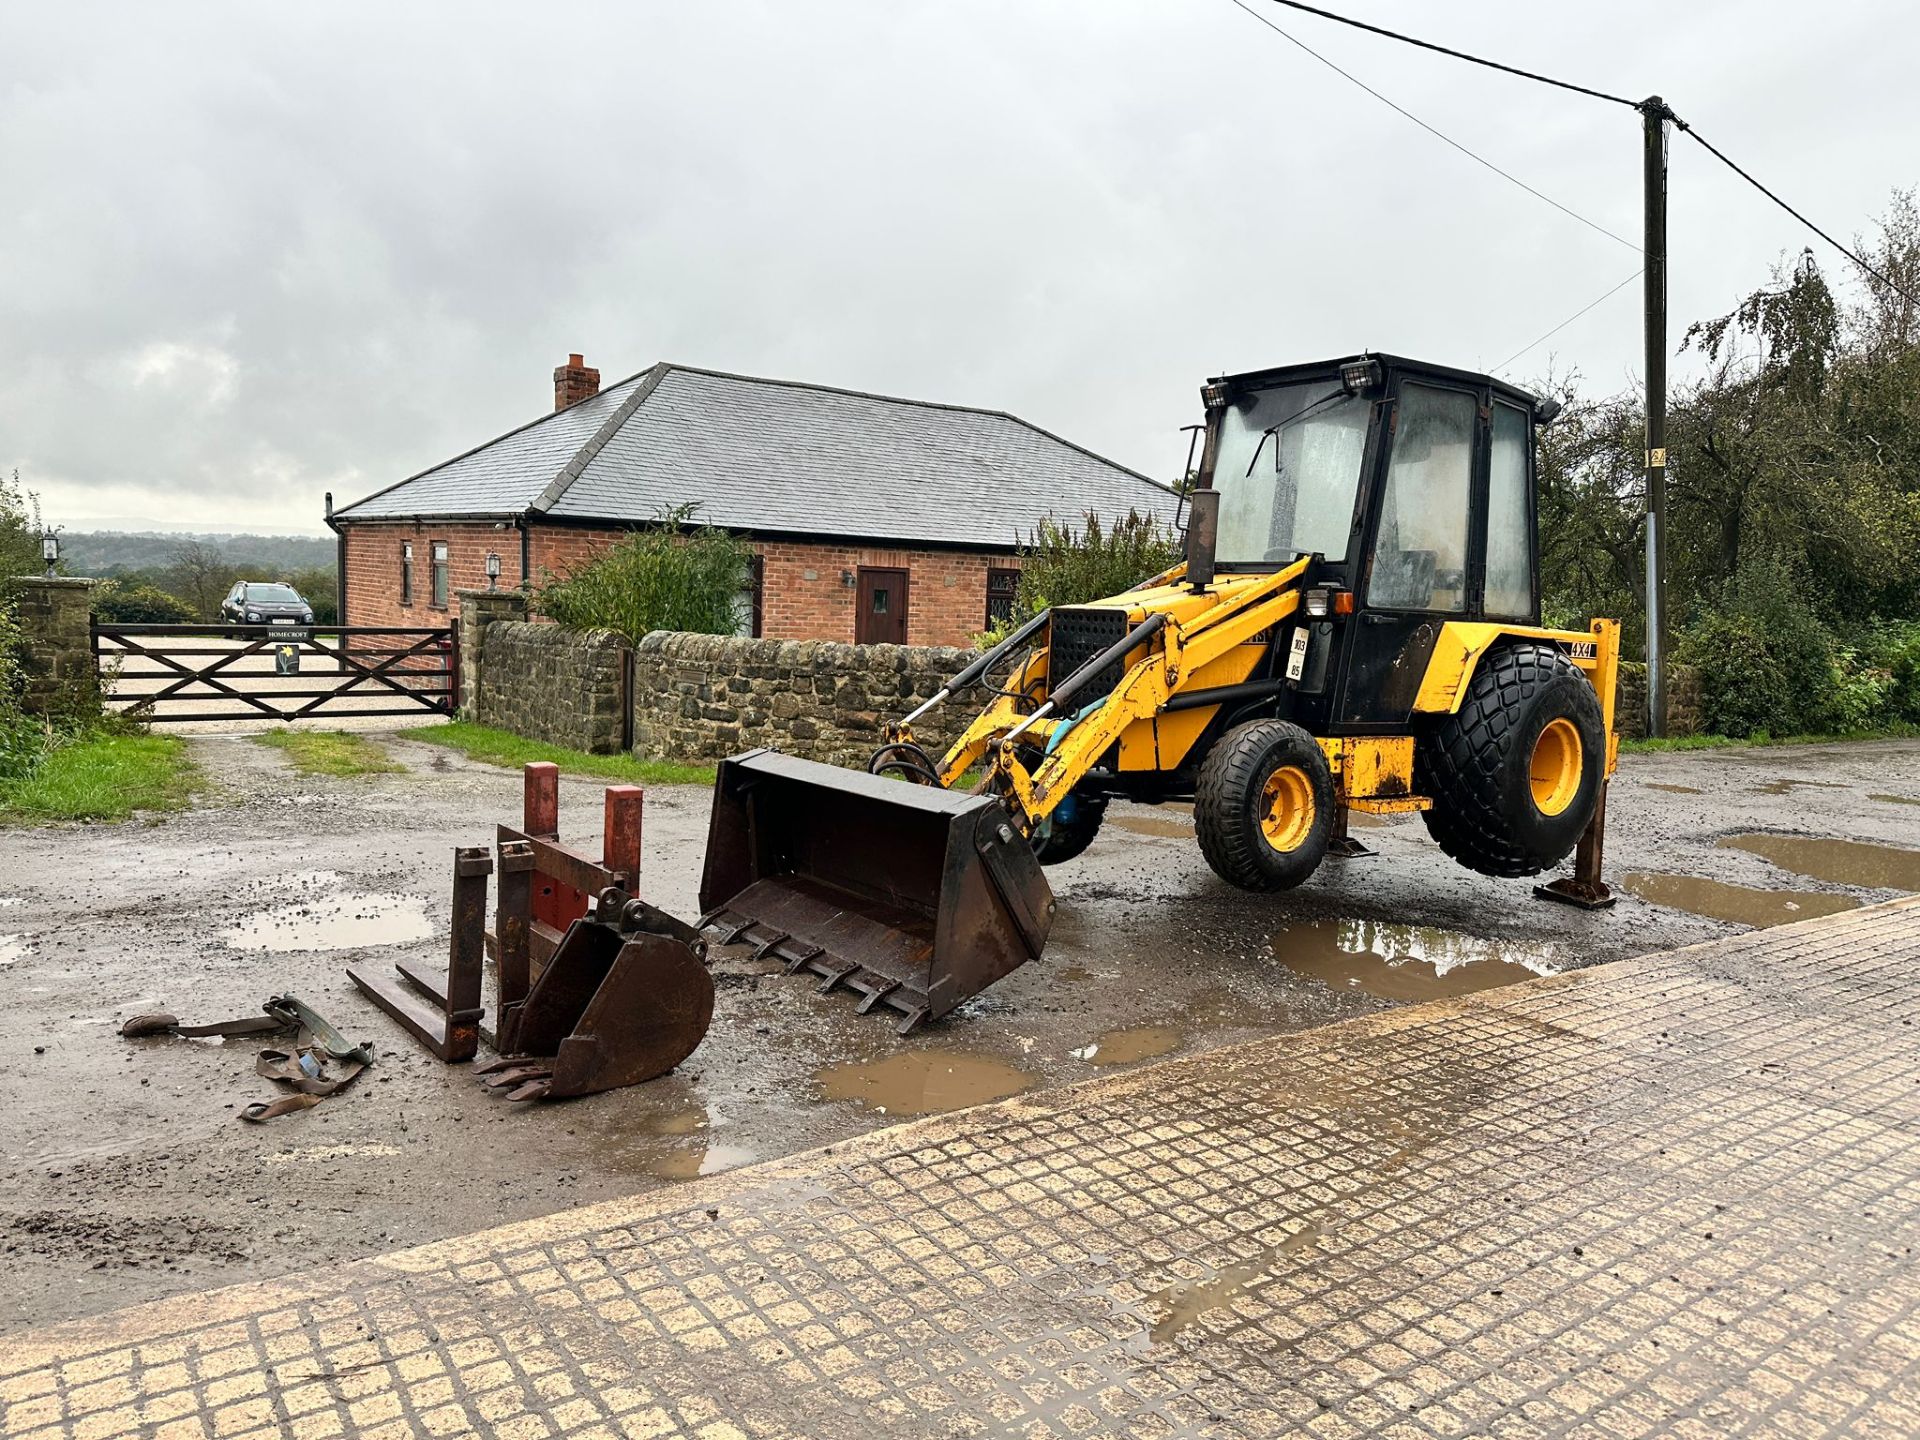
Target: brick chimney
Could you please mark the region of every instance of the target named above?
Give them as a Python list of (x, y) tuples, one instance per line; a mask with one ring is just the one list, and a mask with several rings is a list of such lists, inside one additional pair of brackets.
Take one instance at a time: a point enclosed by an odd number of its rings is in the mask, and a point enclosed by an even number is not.
[(553, 370), (554, 407), (556, 411), (592, 397), (599, 392), (600, 371), (585, 366), (582, 354), (570, 354), (566, 364)]

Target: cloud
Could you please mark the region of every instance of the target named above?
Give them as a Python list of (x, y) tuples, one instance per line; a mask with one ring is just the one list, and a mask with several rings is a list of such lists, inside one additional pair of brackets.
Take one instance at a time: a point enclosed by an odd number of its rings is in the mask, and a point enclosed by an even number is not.
[[(1619, 281), (1636, 258), (1452, 152), (1220, 0), (978, 0), (974, 3), (632, 3), (265, 6), (183, 0), (166, 6), (11, 6), (0, 16), (0, 462), (41, 490), (56, 520), (190, 519), (198, 528), (318, 529), (325, 490), (346, 501), (541, 413), (553, 365), (578, 349), (611, 380), (661, 359), (1011, 409), (1119, 461), (1171, 475), (1206, 375), (1373, 346), (1471, 366), (1497, 362)], [(1892, 6), (1828, 9), (1814, 24), (1780, 1), (1679, 11), (1644, 0), (1587, 12), (1474, 0), (1446, 20), (1511, 59), (1634, 93), (1659, 87), (1683, 114), (1840, 233), (1862, 228), (1893, 185), (1914, 182), (1903, 59), (1920, 39), (1920, 17)], [(1638, 234), (1637, 116), (1295, 17), (1282, 23), (1440, 128), (1624, 235)], [(1794, 223), (1675, 139), (1673, 298), (1676, 323), (1720, 311), (1803, 238)], [(1612, 386), (1636, 367), (1638, 310), (1630, 287), (1538, 351)], [(1431, 32), (1438, 13), (1408, 0), (1382, 0), (1370, 18)], [(1776, 101), (1802, 77), (1833, 78), (1815, 118)]]

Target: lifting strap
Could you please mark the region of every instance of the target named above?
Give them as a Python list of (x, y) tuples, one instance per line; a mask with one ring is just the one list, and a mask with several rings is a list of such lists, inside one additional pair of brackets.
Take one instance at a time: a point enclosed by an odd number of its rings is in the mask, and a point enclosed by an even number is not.
[[(345, 1088), (373, 1059), (370, 1046), (349, 1044), (326, 1019), (290, 993), (266, 1000), (261, 1015), (191, 1026), (180, 1024), (177, 1017), (164, 1011), (130, 1017), (119, 1030), (128, 1039), (165, 1033), (190, 1038), (222, 1037), (297, 1032), (292, 1051), (262, 1050), (254, 1066), (257, 1074), (288, 1086), (294, 1091), (274, 1101), (249, 1104), (239, 1113), (240, 1120), (257, 1123), (315, 1105)], [(328, 1060), (335, 1063), (335, 1073), (327, 1073)]]

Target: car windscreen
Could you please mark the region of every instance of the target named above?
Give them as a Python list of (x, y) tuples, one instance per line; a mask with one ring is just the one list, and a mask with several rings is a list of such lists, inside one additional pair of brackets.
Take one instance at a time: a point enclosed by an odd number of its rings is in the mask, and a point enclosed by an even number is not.
[(304, 604), (302, 597), (292, 587), (282, 584), (253, 584), (246, 587), (246, 600), (251, 603), (288, 604)]

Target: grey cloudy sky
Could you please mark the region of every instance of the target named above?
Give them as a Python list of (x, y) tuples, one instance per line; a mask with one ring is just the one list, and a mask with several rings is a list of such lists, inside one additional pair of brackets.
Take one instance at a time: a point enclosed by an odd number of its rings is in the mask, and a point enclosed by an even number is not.
[[(69, 527), (319, 530), (325, 490), (343, 503), (536, 415), (551, 404), (550, 370), (576, 349), (610, 381), (661, 359), (1011, 410), (1123, 462), (1171, 478), (1204, 375), (1371, 347), (1489, 368), (1637, 269), (1638, 255), (1506, 184), (1342, 80), (1223, 0), (633, 0), (620, 4), (92, 4), (0, 5), (0, 459)], [(1868, 228), (1893, 187), (1920, 184), (1920, 10), (1890, 1), (1542, 5), (1522, 0), (1325, 0), (1355, 15), (1636, 97), (1657, 90), (1706, 134), (1843, 237)], [(1630, 240), (1639, 227), (1638, 116), (1273, 8), (1273, 19), (1440, 129)], [(1672, 229), (1674, 326), (1729, 306), (1808, 236), (1694, 145), (1675, 137)], [(1554, 359), (1609, 389), (1638, 369), (1638, 286), (1630, 286), (1515, 366), (1524, 378)]]

